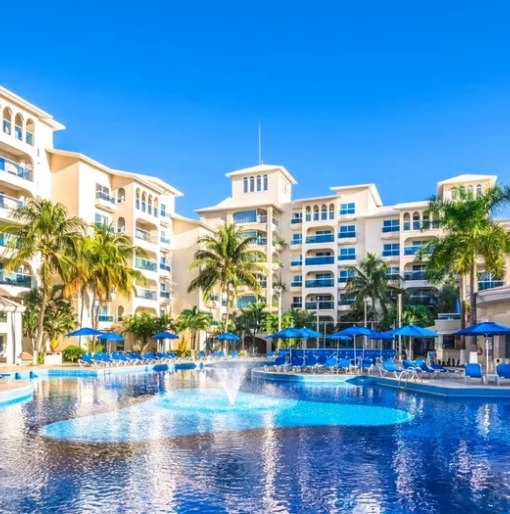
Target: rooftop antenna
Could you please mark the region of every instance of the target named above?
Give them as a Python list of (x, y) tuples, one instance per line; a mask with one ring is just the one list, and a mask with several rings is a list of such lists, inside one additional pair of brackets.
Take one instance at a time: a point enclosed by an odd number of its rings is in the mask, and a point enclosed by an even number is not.
[(262, 157), (262, 149), (261, 130), (261, 125), (259, 120), (258, 125), (258, 163), (259, 165), (263, 164)]

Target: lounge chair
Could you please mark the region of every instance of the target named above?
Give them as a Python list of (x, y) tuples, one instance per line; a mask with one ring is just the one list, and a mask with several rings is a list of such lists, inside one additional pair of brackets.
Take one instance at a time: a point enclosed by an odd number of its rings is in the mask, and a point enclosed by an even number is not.
[(380, 377), (384, 377), (391, 376), (400, 380), (407, 374), (407, 371), (401, 367), (396, 365), (393, 361), (389, 360), (384, 360), (379, 368)]
[(416, 360), (415, 363), (424, 373), (432, 378), (435, 377), (443, 378), (444, 374), (442, 371), (429, 367), (425, 362), (425, 361), (420, 360)]
[(315, 370), (320, 371), (328, 371), (336, 373), (338, 372), (338, 362), (336, 356), (331, 356), (322, 364), (318, 364), (318, 365), (315, 369)]
[(358, 366), (361, 371), (367, 370), (368, 373), (370, 373), (373, 368), (373, 363), (372, 359), (368, 358), (362, 358), (359, 363), (359, 366)]
[(206, 359), (206, 355), (204, 351), (198, 351), (197, 354), (197, 358), (200, 360), (204, 360)]
[(402, 365), (406, 372), (408, 376), (408, 378), (412, 378), (414, 377), (416, 379), (423, 374), (423, 370), (413, 361), (407, 359), (402, 361)]
[(229, 357), (234, 358), (238, 358), (239, 356), (237, 351), (235, 350), (231, 350), (229, 353)]
[(468, 379), (474, 379), (481, 380), (482, 384), (485, 384), (486, 380), (485, 376), (482, 372), (482, 368), (480, 364), (476, 363), (469, 363), (465, 365), (464, 372), (464, 381), (466, 385)]
[(267, 351), (266, 358), (270, 359), (275, 357), (275, 353), (273, 351), (269, 351), (268, 353)]
[(304, 361), (305, 366), (304, 370), (313, 372), (317, 367), (321, 367), (318, 361), (318, 359), (314, 354), (308, 353), (305, 358)]
[(351, 369), (352, 365), (350, 359), (346, 358), (341, 358), (338, 363), (337, 367), (338, 371), (343, 371), (344, 373), (348, 373)]
[(83, 354), (78, 360), (80, 367), (93, 366), (95, 365), (90, 355), (87, 354)]
[(460, 370), (453, 369), (444, 367), (440, 364), (436, 363), (432, 363), (430, 366), (431, 368), (442, 372), (443, 373), (443, 377), (451, 376), (452, 377), (458, 377), (462, 376), (462, 371)]
[(504, 380), (509, 379), (510, 381), (510, 364), (501, 364), (501, 363), (496, 366), (496, 375), (497, 386), (501, 385), (501, 381)]

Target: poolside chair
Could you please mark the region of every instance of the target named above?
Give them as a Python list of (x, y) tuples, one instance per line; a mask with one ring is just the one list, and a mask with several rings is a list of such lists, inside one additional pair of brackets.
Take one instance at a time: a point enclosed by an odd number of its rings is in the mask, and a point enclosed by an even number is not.
[(416, 363), (410, 360), (406, 359), (402, 361), (402, 366), (406, 372), (408, 378), (413, 378), (417, 379), (418, 377), (422, 377), (423, 371)]
[(331, 356), (322, 364), (318, 364), (318, 366), (314, 369), (317, 371), (327, 371), (337, 373), (338, 371), (338, 362), (336, 356)]
[(501, 381), (506, 379), (510, 380), (510, 364), (503, 364), (501, 363), (496, 366), (496, 376), (497, 386), (501, 385)]
[(468, 379), (474, 379), (481, 380), (482, 384), (485, 384), (486, 378), (482, 371), (482, 366), (478, 363), (469, 363), (465, 365), (464, 372), (464, 381), (466, 385)]
[(459, 377), (463, 375), (462, 371), (454, 369), (448, 368), (443, 367), (441, 364), (437, 363), (433, 363), (429, 366), (433, 369), (441, 371), (443, 373), (443, 377)]
[(83, 354), (78, 360), (80, 367), (93, 366), (94, 366), (94, 362), (92, 360), (91, 356), (87, 354)]
[(239, 356), (237, 351), (235, 350), (231, 350), (229, 353), (229, 357), (234, 358), (238, 358)]
[(441, 371), (430, 367), (422, 360), (416, 360), (415, 363), (425, 374), (424, 376), (428, 376), (432, 378), (435, 377), (443, 378), (445, 374)]
[(396, 365), (393, 361), (389, 360), (384, 360), (379, 368), (380, 377), (384, 377), (391, 376), (400, 380), (407, 374), (407, 371), (401, 367)]
[(269, 351), (268, 353), (267, 351), (266, 358), (270, 359), (275, 357), (275, 353), (273, 351)]
[(305, 356), (304, 363), (304, 371), (308, 371), (312, 372), (318, 367), (320, 367), (317, 356), (313, 354), (309, 353)]
[(113, 352), (115, 353), (112, 353), (111, 358), (115, 361), (118, 366), (123, 366), (128, 364), (128, 362), (126, 358), (125, 358), (123, 354), (117, 352)]
[(359, 363), (358, 368), (362, 371), (367, 370), (368, 374), (373, 368), (373, 363), (372, 359), (368, 358), (362, 358)]
[(351, 369), (352, 365), (350, 359), (346, 358), (341, 358), (338, 363), (337, 367), (338, 371), (343, 371), (344, 373), (348, 373)]
[(197, 358), (200, 360), (204, 360), (206, 359), (206, 355), (204, 351), (198, 351), (197, 354)]

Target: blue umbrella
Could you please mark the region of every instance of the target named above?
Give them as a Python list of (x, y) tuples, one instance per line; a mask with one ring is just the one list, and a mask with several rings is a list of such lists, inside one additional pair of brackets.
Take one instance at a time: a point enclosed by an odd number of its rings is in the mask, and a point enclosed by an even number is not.
[[(434, 338), (439, 336), (436, 333), (424, 328), (417, 326), (413, 324), (409, 324), (386, 332), (386, 334), (393, 336), (405, 336), (409, 337), (409, 349), (411, 354), (411, 338), (417, 337), (426, 338)], [(401, 349), (399, 347), (399, 352)]]
[(366, 327), (361, 327), (354, 325), (352, 326), (338, 331), (330, 335), (342, 335), (352, 337), (354, 341), (354, 359), (356, 362), (356, 336), (365, 336), (369, 337), (374, 332)]
[(300, 329), (293, 328), (289, 327), (281, 330), (270, 335), (265, 338), (267, 339), (301, 339), (306, 337)]
[(239, 341), (240, 338), (236, 335), (229, 332), (224, 332), (216, 336), (216, 339), (220, 341)]
[(72, 332), (71, 332), (67, 334), (67, 337), (72, 337), (91, 336), (95, 336), (104, 334), (104, 332), (92, 328), (84, 327)]
[[(368, 339), (375, 340), (380, 340), (382, 341), (387, 340), (391, 340), (391, 342), (394, 338), (393, 336), (386, 333), (380, 332), (373, 330), (372, 329), (372, 333), (368, 338)], [(382, 361), (383, 346), (381, 341), (380, 353), (381, 361)]]
[(470, 326), (455, 332), (450, 335), (469, 336), (484, 336), (486, 340), (485, 342), (486, 350), (486, 367), (488, 372), (489, 358), (488, 354), (489, 344), (489, 338), (498, 335), (505, 335), (510, 334), (510, 328), (493, 322), (485, 321), (480, 323)]
[(344, 335), (338, 335), (338, 333), (334, 333), (326, 336), (326, 338), (332, 340), (336, 340), (337, 342), (337, 359), (338, 361), (339, 347), (339, 341), (351, 341), (351, 337)]
[(304, 338), (315, 338), (322, 337), (322, 334), (319, 332), (312, 329), (306, 328), (308, 327), (304, 327), (298, 330), (302, 333)]
[[(108, 346), (110, 341), (123, 342), (124, 338), (121, 336), (115, 333), (110, 332), (108, 333), (102, 333), (102, 334), (98, 336), (98, 340), (102, 341), (106, 341)], [(110, 350), (109, 346), (106, 350)]]
[(166, 332), (161, 332), (153, 335), (152, 338), (153, 339), (159, 340), (170, 339), (177, 339), (180, 337), (179, 336), (173, 333), (164, 331)]

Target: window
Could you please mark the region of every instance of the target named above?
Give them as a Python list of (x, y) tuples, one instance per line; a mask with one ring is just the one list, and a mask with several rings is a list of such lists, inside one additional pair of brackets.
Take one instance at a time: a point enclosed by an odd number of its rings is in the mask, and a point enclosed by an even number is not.
[(413, 213), (413, 218), (412, 229), (415, 230), (420, 230), (420, 215), (418, 212), (414, 212), (416, 213)]
[(245, 297), (241, 297), (237, 298), (237, 300), (236, 304), (237, 308), (245, 308), (249, 306), (251, 304), (256, 303), (256, 299), (255, 296), (243, 296)]
[(291, 266), (295, 266), (303, 264), (302, 263), (302, 257), (303, 256), (299, 255), (300, 256), (294, 255), (291, 260)]
[(476, 197), (481, 196), (482, 192), (482, 188), (481, 184), (477, 184), (479, 185), (476, 185)]
[(113, 203), (114, 203), (114, 199), (110, 194), (110, 189), (108, 186), (104, 186), (96, 183), (96, 198), (99, 199)]
[(339, 253), (338, 260), (355, 260), (356, 258), (355, 252), (355, 248), (342, 248)]
[(256, 179), (256, 185), (257, 191), (261, 191), (262, 189), (262, 181), (261, 176), (257, 176)]
[(254, 192), (255, 188), (255, 179), (253, 176), (249, 178), (250, 188), (250, 192)]
[(400, 274), (400, 270), (398, 266), (388, 266), (386, 270), (386, 276), (389, 277), (396, 276)]
[(138, 188), (136, 191), (136, 198), (135, 205), (136, 209), (140, 210), (140, 191)]
[(120, 188), (117, 193), (117, 203), (124, 203), (125, 201), (125, 190), (122, 188)]
[(291, 286), (301, 286), (302, 284), (302, 276), (300, 275), (294, 275), (292, 278)]
[(292, 307), (295, 308), (301, 308), (302, 306), (302, 297), (298, 296), (293, 296), (292, 299)]
[(245, 177), (243, 179), (243, 193), (247, 193), (248, 191), (248, 179), (249, 178)]
[(233, 222), (236, 223), (240, 224), (255, 223), (257, 222), (257, 211), (255, 210), (250, 210), (248, 211), (241, 211), (234, 213), (233, 218)]
[(399, 232), (400, 230), (400, 223), (398, 219), (394, 220), (383, 220), (382, 232), (384, 233), (393, 232)]
[(383, 249), (382, 256), (384, 257), (395, 256), (399, 256), (400, 252), (400, 244), (398, 243), (392, 243), (390, 244), (385, 244), (383, 245)]
[(341, 238), (352, 238), (356, 237), (356, 234), (355, 225), (346, 225), (344, 226), (340, 226), (340, 229), (338, 237)]
[(146, 212), (147, 202), (147, 197), (146, 193), (142, 193), (142, 197), (141, 208), (142, 212)]
[(340, 204), (340, 215), (351, 215), (355, 214), (355, 203), (347, 203), (343, 204)]
[(104, 226), (108, 226), (109, 224), (109, 222), (108, 217), (103, 215), (99, 213), (95, 213), (95, 224), (97, 225)]
[(165, 204), (161, 204), (160, 209), (161, 218), (162, 217), (166, 217), (166, 206)]
[(352, 270), (345, 270), (345, 269), (339, 271), (339, 275), (338, 282), (341, 283), (345, 283), (349, 280), (348, 279), (354, 275), (354, 271)]
[(351, 305), (354, 303), (355, 297), (346, 293), (341, 293), (339, 296), (339, 305)]
[(302, 242), (302, 235), (300, 234), (294, 234), (292, 235), (291, 244), (301, 244)]
[(268, 190), (268, 177), (269, 176), (265, 175), (263, 177), (263, 190), (266, 191)]
[(292, 215), (291, 224), (297, 224), (302, 223), (302, 213), (293, 213)]
[(410, 217), (409, 213), (405, 213), (403, 217), (403, 230), (405, 231), (409, 231), (411, 226), (410, 221)]

